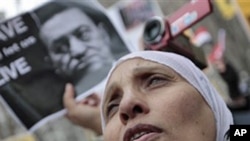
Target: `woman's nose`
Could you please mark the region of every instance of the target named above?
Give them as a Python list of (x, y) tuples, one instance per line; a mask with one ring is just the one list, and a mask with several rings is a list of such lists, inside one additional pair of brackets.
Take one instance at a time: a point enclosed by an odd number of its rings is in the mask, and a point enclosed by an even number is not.
[(147, 103), (145, 99), (142, 98), (144, 97), (136, 96), (128, 96), (123, 98), (120, 103), (120, 107), (119, 114), (121, 122), (125, 125), (126, 125), (129, 120), (136, 118), (136, 117), (141, 115), (146, 114), (149, 112), (149, 108)]

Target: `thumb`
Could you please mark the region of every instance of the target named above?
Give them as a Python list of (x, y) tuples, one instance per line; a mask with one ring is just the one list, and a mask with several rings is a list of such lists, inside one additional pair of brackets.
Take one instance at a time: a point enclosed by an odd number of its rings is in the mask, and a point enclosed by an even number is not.
[(63, 97), (63, 103), (65, 108), (68, 109), (68, 110), (73, 108), (74, 106), (75, 108), (76, 102), (74, 96), (75, 95), (73, 85), (69, 83), (68, 82), (65, 86), (64, 96)]

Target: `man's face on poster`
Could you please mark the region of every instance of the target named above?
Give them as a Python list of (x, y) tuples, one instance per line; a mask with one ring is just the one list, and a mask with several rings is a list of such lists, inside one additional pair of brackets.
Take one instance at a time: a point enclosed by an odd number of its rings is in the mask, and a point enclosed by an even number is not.
[(47, 46), (49, 51), (49, 54), (55, 66), (60, 69), (63, 74), (70, 75), (83, 69), (88, 70), (95, 70), (100, 68), (106, 63), (112, 62), (112, 55), (110, 51), (109, 40), (108, 34), (104, 34), (105, 30), (101, 27), (96, 25), (88, 16), (79, 9), (75, 8), (71, 8), (57, 14), (50, 19), (42, 26), (40, 35), (43, 41)]

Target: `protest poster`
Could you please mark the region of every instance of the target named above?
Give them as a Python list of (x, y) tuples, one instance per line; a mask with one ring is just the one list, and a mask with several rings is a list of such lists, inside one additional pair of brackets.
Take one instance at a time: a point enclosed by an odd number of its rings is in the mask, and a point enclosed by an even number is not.
[(123, 34), (124, 35), (124, 39), (129, 43), (132, 51), (134, 51), (143, 50), (142, 39), (143, 32), (146, 21), (151, 18), (155, 16), (160, 16), (160, 17), (164, 16), (163, 12), (161, 10), (160, 6), (159, 6), (157, 1), (153, 0), (121, 0), (119, 1), (108, 8), (108, 14), (114, 19), (113, 22), (117, 27)]
[(114, 61), (123, 55), (128, 53), (129, 51), (126, 47), (125, 43), (116, 30), (106, 13), (105, 9), (100, 7), (99, 3), (92, 2), (88, 4), (75, 1), (52, 1), (44, 4), (31, 11), (24, 13), (13, 18), (0, 23), (0, 100), (15, 119), (32, 132), (46, 123), (46, 121), (54, 119), (64, 114), (62, 99), (65, 85), (68, 82), (72, 83), (75, 87), (77, 95), (77, 99), (83, 98), (98, 90), (106, 76)]

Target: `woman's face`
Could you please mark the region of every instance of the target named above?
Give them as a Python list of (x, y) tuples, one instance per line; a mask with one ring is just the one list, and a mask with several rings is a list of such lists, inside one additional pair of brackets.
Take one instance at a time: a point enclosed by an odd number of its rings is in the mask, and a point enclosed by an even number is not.
[(104, 137), (105, 141), (185, 141), (215, 141), (216, 133), (216, 127), (213, 113), (199, 92), (189, 83), (172, 69), (163, 65), (137, 58), (126, 61), (120, 64), (113, 72), (108, 82), (105, 92), (106, 96), (104, 102), (103, 110), (106, 126), (104, 130)]

